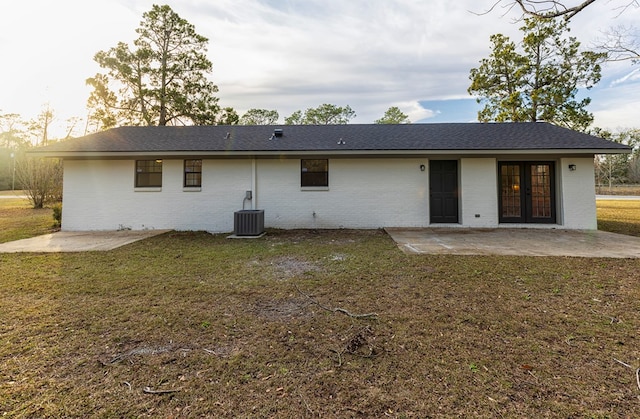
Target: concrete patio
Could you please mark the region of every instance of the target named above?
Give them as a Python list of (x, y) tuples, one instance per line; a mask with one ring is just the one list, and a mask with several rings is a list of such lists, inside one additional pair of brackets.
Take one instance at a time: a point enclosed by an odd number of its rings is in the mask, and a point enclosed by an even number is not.
[(37, 252), (69, 252), (92, 251), (105, 251), (114, 249), (137, 241), (164, 233), (170, 230), (147, 230), (139, 231), (123, 230), (121, 231), (93, 231), (87, 232), (63, 231), (5, 243), (0, 243), (0, 253)]
[(610, 258), (640, 258), (640, 237), (636, 237), (601, 231), (587, 231), (544, 229), (500, 229), (433, 228), (419, 229), (387, 228), (387, 232), (404, 252), (414, 254), (496, 255), (541, 256), (605, 257)]

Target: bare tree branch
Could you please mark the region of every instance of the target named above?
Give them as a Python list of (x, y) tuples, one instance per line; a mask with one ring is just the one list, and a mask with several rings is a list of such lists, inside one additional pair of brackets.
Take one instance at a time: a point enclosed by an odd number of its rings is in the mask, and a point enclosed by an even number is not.
[(638, 0), (632, 0), (634, 1), (630, 1), (626, 4), (625, 5), (614, 8), (614, 10), (619, 10), (619, 12), (617, 16), (615, 17), (618, 17), (628, 9), (633, 6), (634, 7), (640, 7), (640, 2), (639, 4)]
[[(470, 12), (479, 15), (484, 15), (490, 13), (496, 9), (498, 5), (502, 5), (501, 7), (506, 10), (503, 16), (510, 12), (514, 7), (518, 6), (523, 13), (523, 16), (531, 16), (548, 19), (562, 17), (569, 20), (582, 11), (596, 2), (596, 0), (585, 0), (580, 2), (574, 6), (568, 6), (569, 0), (560, 1), (556, 0), (515, 0), (511, 1), (503, 0), (496, 0), (490, 8), (484, 12), (478, 13)], [(628, 9), (632, 7), (640, 7), (640, 0), (628, 0), (623, 5), (613, 8), (613, 10), (619, 10), (618, 17)]]
[(620, 27), (611, 28), (607, 31), (603, 32), (604, 38), (595, 41), (595, 47), (607, 53), (607, 61), (631, 61), (635, 63), (640, 61), (640, 35), (631, 27), (618, 26)]
[[(467, 11), (478, 16), (481, 16), (486, 15), (494, 11), (494, 9), (504, 1), (502, 0), (496, 0), (492, 6), (487, 10), (483, 12), (475, 12), (471, 10)], [(499, 6), (504, 10), (502, 14), (501, 13), (501, 17), (505, 17), (516, 5), (516, 4), (515, 0), (514, 2), (510, 2), (505, 5)], [(520, 19), (516, 19), (516, 21), (522, 20), (522, 16)]]
[(567, 20), (568, 20), (595, 2), (597, 0), (587, 0), (573, 7), (567, 7), (561, 2), (554, 0), (515, 0), (525, 14), (537, 17), (548, 18), (554, 18), (562, 16)]

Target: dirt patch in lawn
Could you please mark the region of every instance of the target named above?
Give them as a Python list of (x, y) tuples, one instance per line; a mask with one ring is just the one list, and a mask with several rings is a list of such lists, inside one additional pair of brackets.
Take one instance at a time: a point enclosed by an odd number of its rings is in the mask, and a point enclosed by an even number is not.
[(306, 309), (311, 303), (310, 301), (300, 298), (288, 298), (286, 299), (257, 301), (253, 308), (253, 312), (259, 317), (271, 321), (280, 321), (298, 319), (303, 317), (312, 315), (312, 313)]
[(321, 269), (320, 265), (292, 256), (284, 256), (273, 259), (268, 265), (274, 270), (274, 275), (280, 279), (286, 279), (304, 275), (319, 271)]

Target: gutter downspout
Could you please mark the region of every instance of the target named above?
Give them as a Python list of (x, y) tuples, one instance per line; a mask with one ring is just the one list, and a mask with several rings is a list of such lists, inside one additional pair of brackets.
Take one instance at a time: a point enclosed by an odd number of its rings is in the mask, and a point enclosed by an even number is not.
[(253, 192), (253, 198), (251, 201), (251, 209), (257, 210), (258, 206), (257, 199), (258, 201), (257, 180), (257, 162), (255, 157), (253, 157), (251, 167), (251, 189)]

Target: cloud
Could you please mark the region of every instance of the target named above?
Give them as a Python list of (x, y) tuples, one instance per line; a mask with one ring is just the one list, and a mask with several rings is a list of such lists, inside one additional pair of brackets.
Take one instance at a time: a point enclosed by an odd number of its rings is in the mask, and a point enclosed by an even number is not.
[(411, 122), (415, 122), (427, 120), (436, 116), (440, 112), (425, 108), (417, 101), (413, 101), (411, 102), (402, 102), (394, 103), (390, 106), (395, 106), (399, 108), (402, 112), (406, 114)]
[(637, 68), (633, 70), (624, 75), (623, 76), (616, 79), (611, 82), (610, 85), (612, 87), (630, 82), (633, 82), (640, 81), (640, 68)]
[[(594, 91), (589, 95), (592, 99), (592, 104), (590, 108), (594, 115), (594, 126), (613, 129), (622, 128), (640, 127), (640, 83), (633, 83), (628, 82), (612, 84), (608, 87)], [(636, 80), (639, 79), (636, 71)]]
[[(385, 1), (381, 2), (360, 1), (260, 2), (254, 8), (255, 2), (240, 0), (240, 3), (223, 1), (207, 5), (207, 34), (211, 41), (210, 56), (214, 64), (214, 77), (219, 84), (221, 101), (242, 111), (253, 107), (277, 109), (283, 117), (298, 109), (304, 109), (326, 103), (351, 106), (359, 115), (353, 122), (369, 123), (378, 118), (390, 106), (397, 103), (466, 95), (469, 69), (477, 63), (488, 48), (488, 39), (492, 28), (486, 24), (495, 17), (479, 17), (468, 12), (466, 8), (454, 2)], [(518, 31), (510, 23), (503, 21), (506, 31)], [(420, 120), (427, 116), (424, 110), (416, 113)]]
[[(252, 108), (277, 109), (282, 119), (298, 109), (303, 110), (325, 103), (351, 107), (358, 113), (353, 123), (370, 123), (381, 117), (390, 106), (398, 106), (415, 122), (467, 121), (475, 116), (476, 106), (467, 93), (469, 71), (490, 53), (489, 35), (499, 32), (519, 40), (521, 25), (513, 22), (515, 11), (503, 17), (500, 10), (479, 16), (470, 12), (481, 12), (491, 7), (493, 0), (348, 0), (182, 0), (170, 5), (180, 16), (195, 25), (197, 32), (209, 38), (208, 56), (213, 64), (212, 80), (219, 86), (220, 105), (233, 107), (241, 114)], [(120, 41), (131, 42), (144, 12), (151, 10), (154, 0), (34, 0), (27, 2), (7, 2), (0, 17), (0, 49), (11, 64), (0, 67), (0, 108), (4, 113), (19, 112), (26, 118), (35, 117), (44, 102), (49, 102), (60, 118), (84, 115), (88, 90), (83, 81), (100, 70), (93, 61), (94, 53), (114, 46)], [(572, 33), (588, 45), (590, 37), (609, 24), (608, 17), (615, 17), (611, 4), (597, 2), (572, 20)], [(639, 99), (620, 89), (598, 107), (614, 114), (618, 105), (625, 107), (635, 103), (640, 109)], [(619, 80), (609, 88), (616, 88), (638, 79), (638, 71), (620, 73), (619, 66), (612, 72), (605, 66), (603, 80)], [(640, 19), (639, 9), (632, 9), (611, 23), (619, 24), (632, 23)], [(590, 94), (604, 88), (604, 84), (593, 89)]]

